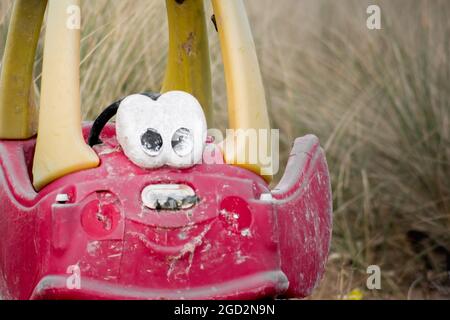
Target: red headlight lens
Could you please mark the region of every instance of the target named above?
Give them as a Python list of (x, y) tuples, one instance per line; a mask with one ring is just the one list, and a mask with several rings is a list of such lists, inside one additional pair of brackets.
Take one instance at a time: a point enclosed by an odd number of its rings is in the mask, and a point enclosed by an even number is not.
[(251, 211), (247, 202), (243, 199), (239, 197), (235, 196), (231, 196), (226, 198), (221, 202), (220, 207), (220, 217), (222, 221), (223, 221), (231, 227), (234, 232), (240, 232), (244, 229), (249, 228), (252, 222), (252, 216)]
[(113, 194), (99, 194), (97, 199), (90, 201), (83, 209), (81, 219), (81, 223), (86, 233), (95, 238), (100, 238), (105, 237), (112, 233), (116, 229), (121, 217), (120, 211), (114, 202)]

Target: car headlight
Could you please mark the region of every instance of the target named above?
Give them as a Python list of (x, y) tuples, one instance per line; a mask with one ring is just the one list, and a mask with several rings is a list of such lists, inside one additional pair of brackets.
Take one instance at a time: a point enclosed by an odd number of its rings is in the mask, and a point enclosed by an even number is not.
[(144, 168), (156, 168), (167, 165), (179, 168), (187, 168), (199, 163), (202, 159), (203, 151), (206, 143), (207, 129), (205, 116), (199, 102), (190, 94), (179, 91), (173, 91), (161, 95), (156, 101), (144, 95), (131, 95), (122, 101), (117, 112), (116, 129), (117, 138), (126, 156), (137, 165)]

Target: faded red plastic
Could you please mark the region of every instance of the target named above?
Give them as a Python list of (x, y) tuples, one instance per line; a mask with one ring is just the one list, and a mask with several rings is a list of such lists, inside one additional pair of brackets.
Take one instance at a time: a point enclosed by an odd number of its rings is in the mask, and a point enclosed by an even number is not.
[[(34, 191), (30, 179), (35, 140), (21, 141), (0, 141), (0, 298), (9, 299), (252, 299), (283, 296), (300, 298), (309, 295), (322, 276), (329, 249), (332, 224), (332, 206), (330, 182), (326, 161), (316, 136), (307, 136), (296, 140), (284, 177), (275, 189), (271, 191), (263, 179), (251, 172), (235, 166), (202, 164), (186, 170), (167, 168), (155, 170), (144, 170), (132, 164), (124, 155), (116, 141), (114, 127), (110, 125), (105, 128), (102, 138), (105, 144), (95, 148), (101, 159), (101, 165), (97, 168), (71, 174), (54, 182), (38, 193)], [(141, 202), (141, 192), (147, 185), (160, 184), (187, 184), (199, 195), (200, 203), (188, 210), (169, 212), (146, 209)], [(80, 288), (73, 288), (67, 285), (68, 279), (73, 276), (71, 266), (76, 266), (80, 272)], [(68, 203), (56, 203), (57, 194), (69, 194)], [(89, 126), (84, 126), (84, 134), (88, 132)]]

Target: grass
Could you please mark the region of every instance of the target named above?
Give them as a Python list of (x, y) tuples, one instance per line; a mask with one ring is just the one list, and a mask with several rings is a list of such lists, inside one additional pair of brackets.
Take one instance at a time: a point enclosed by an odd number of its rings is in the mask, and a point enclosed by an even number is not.
[[(334, 197), (334, 230), (332, 250), (326, 276), (312, 298), (341, 298), (357, 287), (361, 289), (365, 298), (449, 298), (448, 267), (442, 262), (450, 245), (450, 4), (448, 0), (399, 0), (393, 1), (333, 0), (246, 0), (260, 60), (274, 127), (281, 130), (281, 148), (284, 166), (292, 142), (297, 137), (311, 132), (319, 136), (326, 151), (332, 178)], [(138, 0), (118, 1), (96, 0), (83, 3), (82, 80), (83, 116), (92, 120), (107, 104), (124, 95), (147, 90), (158, 91), (162, 82), (167, 48), (167, 26), (163, 0)], [(214, 95), (217, 128), (227, 128), (225, 86), (217, 34), (210, 24)], [(366, 290), (366, 267), (374, 263), (382, 268), (382, 291)], [(371, 31), (366, 28), (366, 9), (369, 4), (378, 4), (382, 11), (382, 30)], [(3, 51), (12, 0), (0, 0), (0, 55)], [(411, 245), (412, 230), (426, 236), (416, 251)], [(41, 56), (39, 52), (36, 75), (38, 84)]]

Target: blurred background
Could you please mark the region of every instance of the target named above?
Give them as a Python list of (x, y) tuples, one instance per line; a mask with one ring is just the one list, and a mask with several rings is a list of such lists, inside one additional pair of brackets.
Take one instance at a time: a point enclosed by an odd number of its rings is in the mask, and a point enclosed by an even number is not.
[[(387, 298), (410, 299), (450, 299), (450, 1), (446, 0), (338, 0), (245, 0), (255, 39), (270, 107), (272, 126), (280, 129), (282, 168), (286, 163), (291, 145), (296, 137), (309, 133), (317, 134), (325, 148), (331, 173), (334, 196), (334, 232), (330, 257), (325, 277), (311, 299), (366, 299)], [(145, 91), (159, 91), (165, 68), (168, 41), (165, 0), (92, 0), (83, 2), (81, 87), (84, 119), (93, 119), (110, 103), (125, 95)], [(209, 22), (216, 128), (227, 129), (225, 84), (218, 36)], [(0, 0), (0, 56), (3, 52), (13, 0)], [(366, 286), (367, 268), (370, 264), (380, 266), (382, 273), (382, 290), (368, 290)], [(369, 30), (366, 25), (367, 7), (372, 4), (380, 5), (382, 17), (382, 30)], [(36, 66), (36, 82), (39, 87), (42, 50), (41, 43)], [(211, 5), (207, 2), (208, 16), (212, 15)]]

